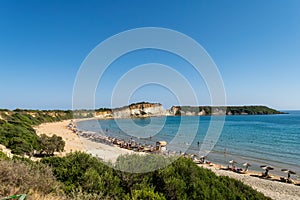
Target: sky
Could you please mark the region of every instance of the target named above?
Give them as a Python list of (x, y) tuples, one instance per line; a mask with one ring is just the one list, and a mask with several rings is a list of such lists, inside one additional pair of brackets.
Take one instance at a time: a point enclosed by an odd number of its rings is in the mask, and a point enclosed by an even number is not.
[[(78, 1), (0, 0), (0, 108), (53, 109), (72, 109), (73, 87), (80, 68), (86, 58), (95, 47), (107, 39), (119, 33), (132, 29), (146, 27), (158, 27), (175, 30), (184, 34), (198, 42), (208, 53), (216, 65), (222, 78), (226, 93), (226, 105), (265, 105), (279, 110), (300, 109), (300, 1), (296, 0), (278, 1), (280, 0), (226, 1), (203, 0), (195, 1), (136, 1), (132, 0), (128, 1)], [(190, 63), (174, 54), (154, 49), (144, 49), (121, 56), (109, 66), (99, 81), (95, 95), (95, 107), (111, 107), (112, 92), (122, 77), (137, 66), (149, 63), (158, 63), (169, 66), (185, 78), (192, 87), (200, 105), (210, 105), (211, 101), (209, 93), (202, 76), (198, 74)], [(193, 104), (188, 95), (181, 102), (175, 93), (169, 87), (150, 83), (139, 87), (127, 97), (117, 94), (114, 105), (119, 106), (124, 105), (124, 98), (129, 103), (141, 101), (160, 102), (166, 108), (179, 104)], [(147, 78), (147, 74), (143, 73), (137, 75), (138, 81)], [(164, 74), (158, 71), (154, 78), (164, 79)], [(181, 82), (174, 78), (174, 82), (181, 90)]]

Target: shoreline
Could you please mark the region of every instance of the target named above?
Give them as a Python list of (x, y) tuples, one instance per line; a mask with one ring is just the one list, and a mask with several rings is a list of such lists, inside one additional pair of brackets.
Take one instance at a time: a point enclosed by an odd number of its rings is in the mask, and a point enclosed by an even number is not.
[[(215, 167), (214, 166), (200, 165), (201, 166), (205, 168), (209, 169), (219, 176), (227, 176), (234, 179), (238, 180), (251, 187), (257, 191), (263, 193), (264, 195), (276, 200), (283, 200), (281, 199), (289, 200), (300, 199), (300, 187), (295, 185), (281, 182), (274, 180), (258, 178), (258, 177), (251, 176), (252, 172), (254, 174), (260, 174), (254, 171), (248, 171), (251, 173), (247, 174), (241, 174), (230, 171), (223, 170)], [(275, 175), (274, 178), (276, 178)]]
[[(281, 176), (286, 177), (286, 175), (280, 169), (291, 169), (298, 174), (291, 176), (295, 181), (300, 183), (300, 169), (298, 165), (294, 163), (284, 162), (280, 161), (273, 160), (263, 156), (255, 157), (249, 155), (243, 154), (237, 154), (237, 152), (226, 152), (225, 155), (223, 149), (217, 148), (219, 149), (211, 151), (209, 156), (209, 160), (219, 165), (228, 165), (228, 160), (233, 160), (237, 161), (236, 167), (243, 168), (242, 163), (249, 162), (252, 164), (251, 169), (260, 173), (264, 171), (260, 166), (265, 165), (271, 166), (275, 169), (271, 171), (272, 175), (279, 177)], [(165, 140), (163, 139), (157, 139), (152, 140), (148, 138), (141, 140), (135, 139), (137, 143), (145, 143), (149, 145), (155, 145), (155, 141), (160, 140)], [(115, 134), (105, 134), (103, 129), (103, 134), (112, 137), (128, 142), (129, 138), (119, 137)], [(190, 149), (185, 153), (190, 154), (198, 154), (196, 150), (196, 144), (194, 144), (193, 148)], [(103, 120), (111, 120), (114, 118), (107, 119), (97, 118), (92, 118), (86, 120), (102, 121)], [(178, 154), (180, 149), (172, 149), (172, 152), (176, 150)], [(90, 132), (87, 128), (86, 132)], [(175, 115), (171, 117), (176, 117)], [(226, 151), (226, 145), (225, 148)], [(119, 118), (122, 119), (124, 118)], [(94, 131), (97, 132), (99, 131)]]
[[(43, 134), (50, 136), (54, 134), (62, 137), (66, 143), (64, 152), (57, 155), (59, 156), (63, 156), (73, 151), (78, 151), (85, 152), (102, 159), (105, 161), (115, 162), (118, 156), (126, 154), (136, 153), (141, 154), (146, 154), (143, 152), (135, 152), (131, 150), (120, 148), (116, 146), (101, 143), (92, 141), (87, 138), (81, 137), (68, 128), (69, 120), (65, 120), (60, 122), (45, 123), (35, 127), (35, 129), (38, 135)], [(207, 168), (214, 172), (215, 174), (225, 176), (239, 180), (247, 185), (269, 197), (273, 199), (300, 199), (300, 187), (295, 185), (272, 180), (268, 180), (256, 177), (250, 176), (250, 174), (261, 174), (261, 172), (255, 171), (250, 171), (246, 174), (240, 174), (235, 172), (219, 169), (224, 166), (218, 165), (210, 166), (206, 164), (197, 164), (201, 167)], [(97, 118), (89, 118), (85, 119), (75, 119), (73, 120), (75, 123), (79, 121), (86, 120), (100, 120)], [(274, 178), (278, 178), (278, 176), (274, 176)]]
[[(64, 156), (69, 153), (76, 151), (84, 152), (100, 158), (104, 160), (104, 161), (108, 161), (115, 162), (117, 158), (121, 155), (136, 153), (130, 150), (120, 148), (113, 146), (108, 145), (101, 143), (92, 141), (87, 138), (81, 137), (76, 133), (67, 127), (71, 120), (62, 120), (64, 121), (56, 122), (44, 123), (39, 125), (34, 128), (37, 134), (37, 135), (46, 134), (47, 136), (51, 136), (55, 134), (58, 136), (62, 137), (65, 142), (64, 152), (59, 153), (55, 153), (56, 156)], [(95, 118), (86, 118), (82, 119), (73, 119), (72, 121), (75, 123), (81, 121), (91, 120), (95, 120)]]

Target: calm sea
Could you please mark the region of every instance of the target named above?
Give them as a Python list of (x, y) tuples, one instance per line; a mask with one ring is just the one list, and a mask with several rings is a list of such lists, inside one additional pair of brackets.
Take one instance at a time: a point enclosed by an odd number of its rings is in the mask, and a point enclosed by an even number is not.
[[(265, 164), (275, 167), (274, 173), (284, 175), (280, 170), (283, 168), (291, 169), (297, 173), (296, 179), (299, 179), (300, 171), (300, 111), (286, 111), (290, 114), (276, 115), (252, 115), (226, 116), (224, 127), (218, 140), (212, 151), (208, 155), (208, 160), (222, 164), (227, 164), (229, 160), (234, 159), (239, 163), (248, 162), (252, 164), (251, 169), (256, 170), (261, 170), (259, 166)], [(96, 133), (128, 140), (132, 138), (136, 141), (143, 144), (153, 144), (161, 139), (174, 144), (167, 148), (178, 152), (188, 148), (187, 152), (197, 154), (207, 132), (208, 127), (211, 122), (211, 116), (171, 116), (169, 117), (158, 117), (142, 119), (132, 119), (106, 120), (98, 120), (82, 121), (77, 124), (79, 128), (84, 131), (91, 131)], [(180, 123), (185, 125), (179, 129)], [(131, 125), (133, 121), (135, 126)]]

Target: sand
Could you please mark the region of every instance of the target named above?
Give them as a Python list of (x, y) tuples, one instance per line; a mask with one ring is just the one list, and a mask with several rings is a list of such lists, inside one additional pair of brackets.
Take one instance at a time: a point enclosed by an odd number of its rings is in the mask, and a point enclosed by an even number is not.
[[(65, 147), (65, 151), (58, 155), (62, 156), (69, 152), (76, 151), (80, 151), (88, 153), (101, 158), (106, 161), (115, 162), (118, 156), (126, 154), (136, 153), (135, 152), (117, 147), (95, 142), (93, 142), (86, 138), (80, 137), (75, 133), (67, 128), (70, 121), (66, 120), (61, 122), (49, 123), (42, 124), (36, 127), (35, 128), (38, 135), (43, 134), (50, 136), (54, 134), (60, 136), (64, 139), (66, 143)], [(256, 190), (263, 193), (264, 195), (276, 200), (280, 200), (284, 199), (287, 200), (291, 200), (300, 199), (300, 186), (296, 186), (291, 184), (284, 183), (276, 181), (272, 181), (250, 176), (249, 174), (240, 174), (233, 172), (219, 169), (219, 167), (215, 166), (199, 165), (209, 169), (216, 173), (217, 175), (226, 176), (239, 180)]]
[(56, 136), (61, 136), (65, 142), (65, 151), (60, 155), (64, 155), (73, 151), (84, 151), (85, 153), (85, 148), (83, 142), (73, 131), (68, 129), (67, 127), (69, 122), (69, 120), (65, 120), (65, 121), (50, 123), (45, 123), (35, 127), (36, 132), (39, 136), (42, 134), (46, 134), (47, 136), (58, 135)]
[(218, 175), (223, 176), (227, 176), (231, 178), (233, 178), (242, 182), (247, 185), (251, 186), (254, 189), (264, 194), (264, 195), (276, 200), (293, 200), (300, 199), (300, 186), (298, 186), (291, 184), (283, 183), (281, 182), (268, 180), (256, 177), (253, 177), (248, 174), (240, 174), (230, 171), (223, 170), (212, 166), (202, 165), (200, 166), (202, 166), (209, 169), (214, 172)]
[(50, 123), (45, 123), (35, 127), (35, 129), (38, 135), (45, 134), (48, 136), (51, 136), (55, 134), (62, 137), (65, 142), (65, 148), (64, 152), (58, 154), (58, 156), (63, 156), (70, 152), (79, 151), (88, 153), (98, 157), (106, 161), (115, 162), (117, 158), (121, 155), (136, 153), (129, 150), (116, 147), (100, 143), (94, 142), (86, 138), (80, 137), (75, 133), (71, 130), (67, 128), (70, 120), (65, 120), (65, 121)]

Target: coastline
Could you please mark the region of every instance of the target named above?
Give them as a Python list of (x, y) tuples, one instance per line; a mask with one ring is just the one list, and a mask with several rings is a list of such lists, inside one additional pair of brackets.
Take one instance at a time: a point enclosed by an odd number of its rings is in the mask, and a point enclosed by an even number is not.
[[(34, 127), (38, 135), (45, 134), (48, 136), (56, 135), (62, 137), (65, 142), (65, 148), (64, 152), (58, 153), (54, 153), (58, 156), (64, 156), (70, 152), (79, 151), (87, 153), (100, 158), (107, 162), (112, 161), (110, 162), (115, 162), (117, 158), (121, 155), (136, 153), (130, 150), (120, 148), (92, 141), (87, 138), (81, 137), (76, 133), (67, 127), (71, 120), (66, 120), (58, 122), (44, 123), (38, 126)], [(98, 119), (96, 118), (86, 118), (82, 119), (76, 119), (72, 122), (86, 121), (84, 120)]]
[[(69, 120), (65, 120), (65, 121), (49, 123), (45, 123), (35, 127), (35, 129), (38, 135), (43, 134), (50, 136), (54, 134), (62, 137), (66, 143), (64, 152), (58, 154), (58, 156), (63, 156), (73, 151), (80, 151), (88, 153), (98, 157), (106, 161), (115, 162), (118, 156), (126, 154), (137, 153), (133, 151), (101, 143), (91, 141), (87, 138), (81, 137), (68, 128)], [(201, 164), (200, 167), (204, 167), (209, 169), (218, 175), (227, 176), (241, 181), (247, 185), (269, 197), (273, 199), (300, 199), (300, 187), (295, 185), (279, 182), (278, 181), (262, 179), (257, 177), (250, 176), (250, 174), (261, 174), (261, 172), (257, 172), (253, 171), (246, 174), (240, 174), (230, 171), (220, 170), (222, 166), (218, 165), (210, 166), (206, 164)], [(89, 118), (87, 119), (78, 119), (74, 120), (75, 123), (82, 120), (99, 119), (97, 118)]]
[[(230, 171), (223, 170), (214, 166), (202, 165), (200, 165), (214, 172), (216, 175), (221, 176), (227, 176), (234, 179), (238, 180), (251, 187), (259, 192), (263, 193), (264, 195), (276, 200), (280, 200), (284, 199), (287, 200), (291, 200), (300, 199), (300, 187), (295, 185), (281, 182), (274, 180), (275, 179), (269, 180), (251, 176), (251, 175), (256, 174), (261, 174), (261, 172), (249, 171), (249, 173), (247, 174), (241, 174)], [(273, 176), (277, 179), (279, 177)]]

